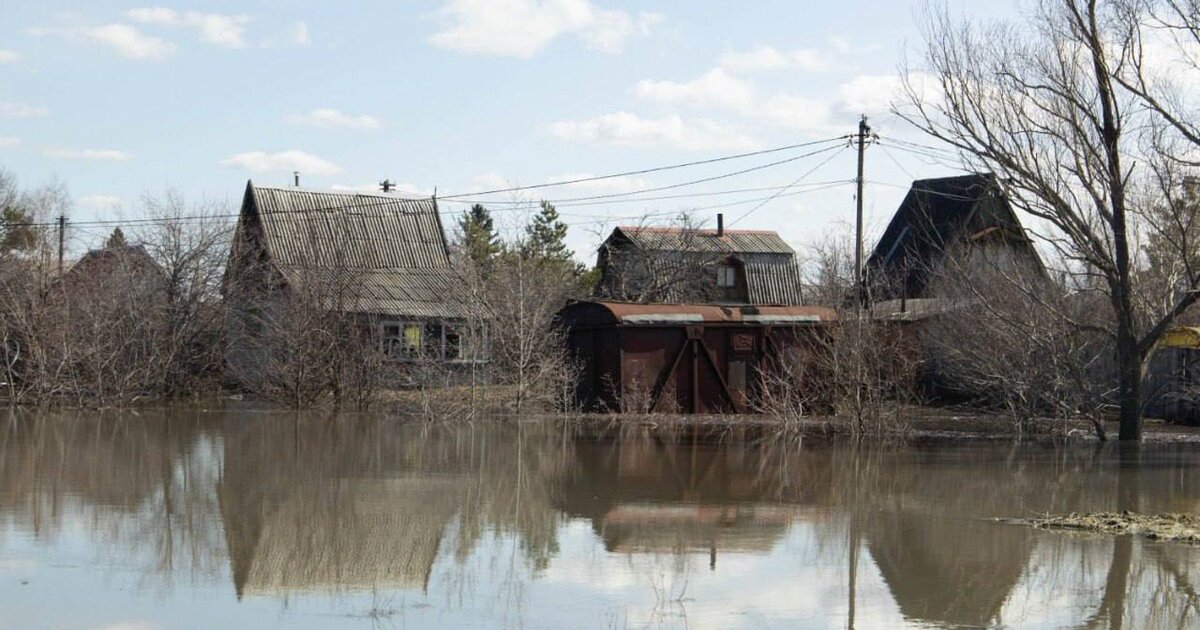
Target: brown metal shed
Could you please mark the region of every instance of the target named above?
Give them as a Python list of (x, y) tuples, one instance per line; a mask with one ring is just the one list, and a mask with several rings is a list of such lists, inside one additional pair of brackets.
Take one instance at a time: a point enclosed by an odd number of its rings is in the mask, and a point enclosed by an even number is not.
[(754, 411), (762, 385), (760, 375), (787, 350), (798, 350), (804, 356), (813, 356), (837, 319), (835, 311), (822, 307), (621, 303), (617, 302), (585, 301), (570, 303), (558, 315), (566, 332), (569, 350), (582, 369), (575, 390), (576, 403), (590, 411), (649, 411), (695, 413), (744, 413)]

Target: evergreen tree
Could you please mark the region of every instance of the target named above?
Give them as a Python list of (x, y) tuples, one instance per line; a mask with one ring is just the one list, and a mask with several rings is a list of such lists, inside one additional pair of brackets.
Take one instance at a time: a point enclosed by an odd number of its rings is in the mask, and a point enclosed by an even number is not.
[(29, 225), (33, 220), (33, 216), (27, 211), (14, 205), (9, 205), (0, 209), (0, 255), (8, 253), (24, 253), (32, 251), (37, 245), (38, 236), (35, 227)]
[(105, 247), (108, 249), (118, 248), (126, 246), (127, 242), (122, 230), (117, 226), (107, 241)]
[(572, 258), (572, 253), (567, 247), (565, 243), (568, 227), (561, 219), (555, 207), (544, 199), (541, 203), (541, 210), (526, 227), (526, 248), (532, 257), (548, 261), (563, 262), (570, 262)]
[(501, 250), (501, 244), (498, 236), (495, 231), (494, 223), (489, 211), (482, 204), (475, 204), (459, 218), (458, 227), (460, 241), (459, 246), (461, 250), (472, 263), (478, 267), (485, 267)]

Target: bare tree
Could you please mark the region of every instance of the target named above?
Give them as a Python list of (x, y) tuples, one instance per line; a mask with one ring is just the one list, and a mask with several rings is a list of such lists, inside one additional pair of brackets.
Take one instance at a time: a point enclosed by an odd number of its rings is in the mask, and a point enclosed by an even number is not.
[(708, 244), (711, 239), (691, 214), (684, 213), (666, 226), (648, 224), (645, 219), (637, 225), (621, 228), (635, 234), (642, 233), (641, 239), (652, 246), (647, 246), (637, 243), (607, 243), (600, 249), (601, 267), (605, 269), (605, 274), (600, 280), (597, 292), (603, 298), (635, 302), (706, 302), (719, 298), (716, 268), (726, 259), (727, 253)]
[[(1174, 254), (1188, 261), (1173, 295), (1138, 299), (1148, 288), (1139, 276), (1137, 226), (1151, 208), (1164, 208), (1181, 223), (1190, 225), (1192, 208), (1174, 203), (1173, 191), (1188, 163), (1179, 152), (1194, 145), (1186, 123), (1173, 122), (1172, 110), (1153, 98), (1144, 45), (1153, 2), (1104, 0), (1041, 0), (1025, 21), (984, 25), (957, 22), (945, 12), (931, 14), (925, 26), (925, 60), (940, 92), (935, 99), (921, 92), (915, 81), (908, 81), (908, 106), (896, 112), (926, 133), (958, 150), (972, 167), (995, 172), (1008, 183), (1011, 202), (1049, 227), (1045, 241), (1071, 263), (1083, 282), (1100, 286), (1112, 315), (1111, 326), (1104, 328), (1114, 347), (1121, 440), (1137, 440), (1141, 437), (1140, 390), (1145, 359), (1159, 337), (1199, 297), (1200, 269), (1189, 261), (1198, 253), (1182, 248)], [(1168, 2), (1185, 8), (1190, 3)]]

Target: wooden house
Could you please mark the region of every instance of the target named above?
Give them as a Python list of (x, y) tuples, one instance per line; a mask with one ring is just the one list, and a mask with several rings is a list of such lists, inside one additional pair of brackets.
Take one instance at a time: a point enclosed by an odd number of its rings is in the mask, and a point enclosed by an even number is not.
[(597, 265), (601, 273), (596, 290), (597, 298), (645, 303), (658, 302), (704, 304), (739, 304), (793, 306), (801, 304), (801, 278), (794, 251), (776, 232), (761, 230), (728, 230), (723, 228), (723, 218), (719, 214), (717, 230), (671, 227), (623, 226), (615, 228), (599, 249)]
[(255, 186), (248, 182), (233, 240), (225, 281), (226, 298), (231, 307), (228, 362), (236, 378), (246, 379), (260, 366), (257, 340), (263, 336), (264, 326), (287, 299), (303, 294), (332, 311), (349, 314), (356, 318), (390, 358), (397, 361), (428, 360), (462, 362), (475, 357), (462, 330), (469, 311), (464, 301), (456, 298), (462, 283), (452, 265), (435, 199), (394, 195)]
[[(991, 174), (970, 174), (961, 176), (919, 180), (914, 182), (865, 264), (865, 280), (869, 300), (876, 303), (896, 302), (897, 312), (905, 312), (908, 300), (947, 298), (944, 279), (992, 271), (1044, 274), (1041, 259), (1008, 201), (996, 177)], [(936, 310), (926, 303), (926, 310)]]

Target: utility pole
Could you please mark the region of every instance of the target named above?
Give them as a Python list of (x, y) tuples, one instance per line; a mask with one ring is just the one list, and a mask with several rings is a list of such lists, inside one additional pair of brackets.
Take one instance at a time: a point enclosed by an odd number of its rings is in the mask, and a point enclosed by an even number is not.
[(864, 159), (867, 140), (871, 130), (867, 123), (867, 117), (863, 114), (859, 123), (857, 138), (856, 218), (855, 262), (854, 275), (856, 310), (862, 309), (865, 303), (863, 280), (862, 276), (864, 251), (863, 236), (864, 228), (863, 211), (864, 169)]
[(58, 238), (58, 273), (60, 277), (63, 273), (64, 257), (64, 243), (66, 220), (65, 215), (61, 214), (60, 215), (57, 222)]

